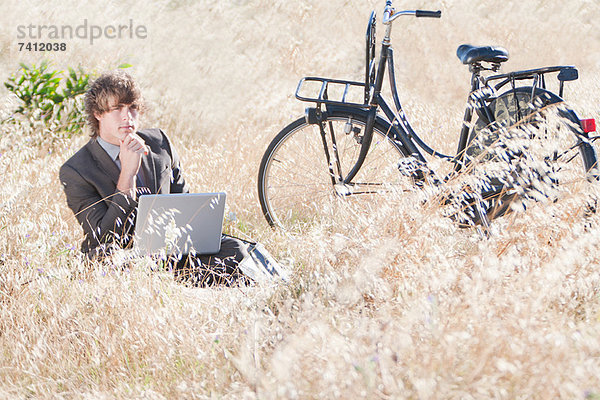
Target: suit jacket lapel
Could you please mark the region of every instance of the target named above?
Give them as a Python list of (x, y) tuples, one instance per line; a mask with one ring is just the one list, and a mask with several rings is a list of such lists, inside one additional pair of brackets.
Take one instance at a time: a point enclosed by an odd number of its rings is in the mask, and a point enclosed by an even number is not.
[(155, 155), (151, 152), (148, 153), (150, 154), (142, 156), (141, 165), (141, 170), (143, 175), (144, 183), (148, 188), (150, 192), (156, 194), (158, 191), (156, 173), (153, 166), (155, 163), (154, 159)]
[(170, 182), (169, 175), (166, 173), (169, 168), (169, 165), (164, 158), (161, 158), (160, 154), (151, 153), (151, 158), (149, 157), (151, 164), (152, 162), (151, 168), (153, 175), (153, 182), (155, 186), (155, 193), (170, 193)]
[(106, 174), (112, 180), (116, 187), (120, 173), (120, 170), (112, 159), (100, 145), (95, 139), (91, 139), (86, 145), (88, 149), (99, 169), (103, 170)]

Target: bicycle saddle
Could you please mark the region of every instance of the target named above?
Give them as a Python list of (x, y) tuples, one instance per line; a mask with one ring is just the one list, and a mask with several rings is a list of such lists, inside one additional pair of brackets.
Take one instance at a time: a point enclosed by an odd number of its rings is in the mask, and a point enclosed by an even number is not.
[(494, 46), (475, 46), (464, 44), (457, 48), (457, 56), (463, 64), (470, 64), (483, 61), (494, 63), (499, 63), (507, 61), (509, 57), (508, 51), (502, 47)]

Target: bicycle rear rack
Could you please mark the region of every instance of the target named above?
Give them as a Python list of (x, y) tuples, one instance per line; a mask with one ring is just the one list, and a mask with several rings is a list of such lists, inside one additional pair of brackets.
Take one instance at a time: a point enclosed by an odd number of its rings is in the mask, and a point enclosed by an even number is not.
[[(301, 101), (318, 103), (317, 105), (325, 104), (326, 105), (342, 105), (360, 108), (369, 108), (368, 104), (364, 102), (364, 95), (365, 83), (361, 82), (315, 77), (304, 77), (299, 82), (294, 96)], [(311, 93), (302, 93), (307, 91)], [(315, 97), (316, 91), (318, 93)]]
[(578, 72), (576, 68), (572, 66), (552, 66), (554, 67), (549, 67), (511, 72), (492, 76), (485, 79), (486, 84), (492, 81), (503, 80), (495, 85), (495, 89), (497, 90), (510, 83), (513, 89), (514, 89), (516, 85), (515, 81), (531, 79), (533, 80), (532, 86), (546, 89), (546, 83), (545, 74), (558, 72), (557, 78), (559, 82), (559, 97), (563, 98), (564, 82), (572, 81), (578, 79)]

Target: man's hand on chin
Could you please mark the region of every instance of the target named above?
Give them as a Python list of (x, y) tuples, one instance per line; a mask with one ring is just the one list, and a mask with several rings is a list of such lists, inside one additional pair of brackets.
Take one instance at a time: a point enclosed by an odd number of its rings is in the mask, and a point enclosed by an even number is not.
[(136, 183), (136, 176), (140, 168), (142, 155), (148, 154), (148, 151), (144, 141), (141, 137), (134, 133), (129, 133), (122, 141), (121, 139), (119, 158), (121, 165), (121, 171), (117, 185), (117, 189), (122, 192), (128, 194), (133, 198), (135, 198)]

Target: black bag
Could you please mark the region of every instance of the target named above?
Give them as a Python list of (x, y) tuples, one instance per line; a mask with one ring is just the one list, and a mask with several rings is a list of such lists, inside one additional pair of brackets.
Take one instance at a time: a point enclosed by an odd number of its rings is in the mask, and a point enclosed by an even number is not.
[(247, 250), (249, 254), (238, 265), (239, 270), (247, 277), (256, 282), (262, 282), (271, 281), (279, 279), (285, 282), (289, 282), (289, 274), (287, 270), (275, 260), (272, 256), (261, 244), (244, 241), (248, 246)]

